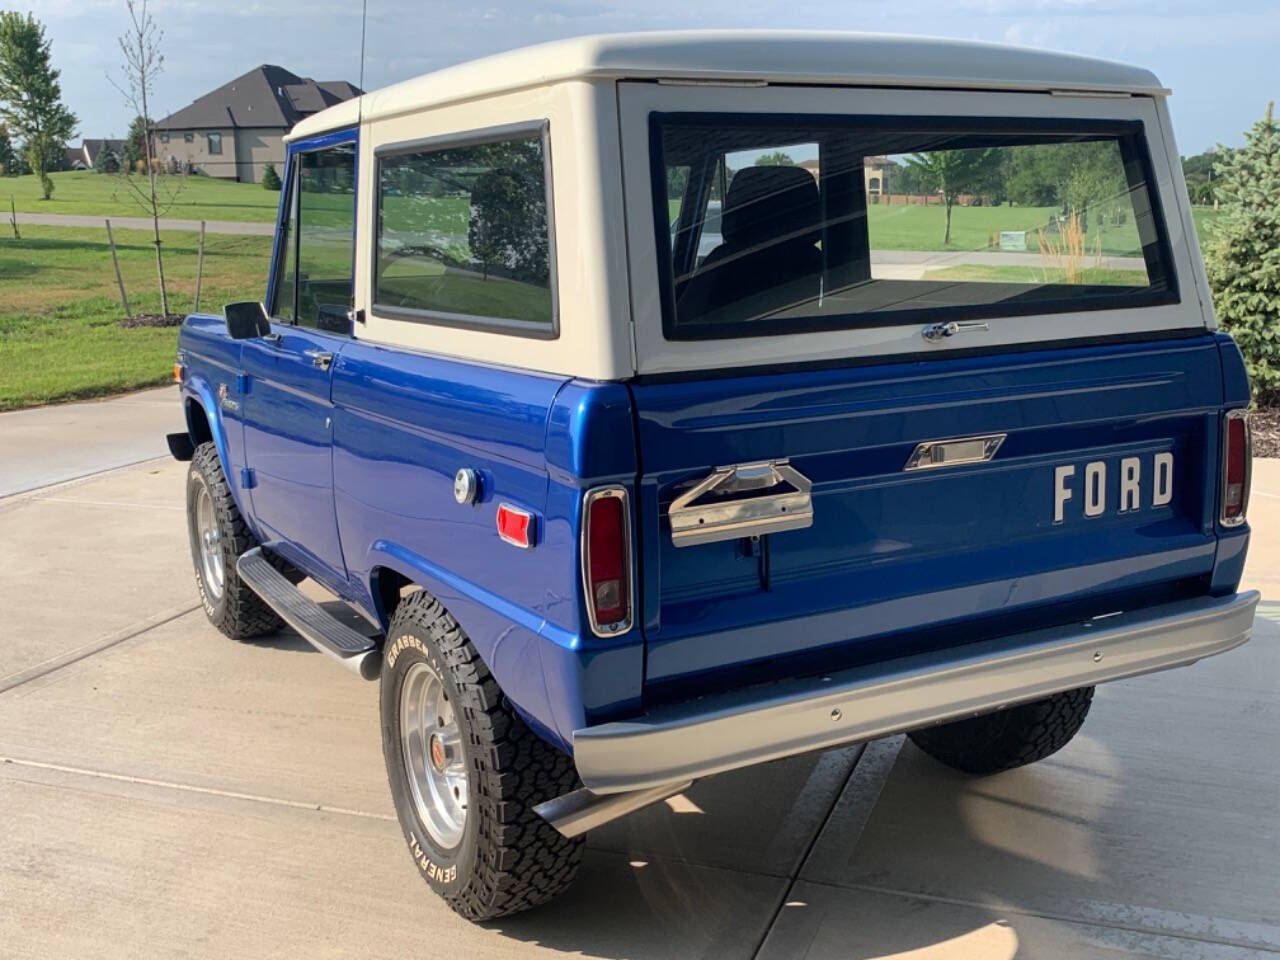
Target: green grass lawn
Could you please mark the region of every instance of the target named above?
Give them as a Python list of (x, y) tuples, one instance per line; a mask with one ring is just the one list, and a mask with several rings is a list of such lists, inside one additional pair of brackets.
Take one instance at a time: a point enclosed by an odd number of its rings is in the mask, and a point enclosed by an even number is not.
[[(42, 200), (39, 181), (33, 176), (0, 177), (0, 210), (7, 214), (11, 195), (17, 212), (32, 213), (122, 217), (150, 215), (133, 200), (133, 194), (119, 177), (87, 171), (51, 173), (55, 189), (50, 201)], [(280, 195), (257, 184), (240, 183), (199, 176), (160, 176), (162, 200), (172, 188), (179, 193), (163, 215), (172, 218), (264, 222), (275, 222)], [(134, 178), (142, 185), (142, 178)]]
[[(992, 240), (1002, 231), (1031, 231), (1046, 224), (1057, 208), (1007, 206), (953, 207), (951, 243), (943, 244), (945, 211), (942, 206), (872, 204), (866, 209), (872, 250), (973, 251), (992, 249)], [(1126, 225), (1107, 225), (1102, 230), (1102, 252), (1107, 255), (1141, 256), (1136, 230), (1131, 219)], [(1197, 207), (1192, 210), (1202, 247), (1217, 212), (1208, 208)], [(1099, 231), (1095, 221), (1087, 236), (1088, 251), (1093, 254)], [(678, 215), (680, 201), (670, 200), (669, 205), (670, 221)], [(1029, 238), (1029, 252), (1038, 252), (1034, 238)]]
[[(924, 278), (928, 280), (945, 280), (975, 282), (1031, 284), (1064, 283), (1068, 282), (1065, 268), (1055, 267), (994, 266), (990, 265), (963, 264), (955, 266), (927, 270)], [(1116, 286), (1145, 287), (1149, 285), (1147, 274), (1142, 270), (1121, 270), (1091, 267), (1086, 264), (1079, 270), (1078, 279), (1081, 284)]]
[[(17, 241), (0, 222), (0, 410), (112, 393), (163, 382), (170, 376), (177, 328), (121, 329), (122, 315), (104, 229), (24, 226)], [(203, 307), (215, 312), (226, 302), (263, 296), (271, 244), (270, 237), (208, 235), (206, 243)], [(120, 216), (138, 214), (109, 175), (74, 172), (55, 174), (55, 199), (42, 203), (34, 178), (0, 178), (0, 191), (12, 191), (20, 211)], [(254, 186), (193, 177), (171, 215), (188, 218), (272, 221), (279, 195)], [(874, 245), (881, 249), (941, 250), (942, 208), (873, 206), (867, 211)], [(485, 307), (482, 312), (545, 319), (547, 291), (522, 291), (513, 283), (454, 278), (452, 288), (461, 308)], [(952, 250), (987, 248), (991, 232), (1034, 226), (1048, 219), (1048, 209), (1007, 207), (955, 208)], [(153, 249), (143, 231), (116, 230), (121, 262), (134, 313), (159, 313)], [(394, 227), (455, 238), (466, 235), (466, 206), (456, 201), (444, 200), (426, 204), (390, 203), (387, 214)], [(189, 231), (163, 234), (171, 313), (191, 310), (198, 235)], [(1119, 228), (1104, 240), (1103, 252), (1122, 251), (1127, 241)], [(1194, 215), (1203, 242), (1215, 212), (1198, 208)], [(440, 280), (405, 269), (399, 282), (437, 284)], [(349, 255), (344, 233), (334, 242), (334, 257), (344, 262)], [(312, 221), (314, 225), (338, 224), (348, 213), (335, 207), (331, 216)], [(1016, 279), (1013, 274), (973, 275), (966, 279)], [(334, 194), (333, 203), (343, 205), (346, 199)], [(309, 273), (323, 265), (308, 263)]]
[[(164, 382), (171, 376), (177, 328), (122, 329), (118, 324), (123, 315), (104, 230), (24, 226), (20, 242), (7, 236), (0, 241), (0, 410), (114, 393)], [(270, 237), (207, 236), (201, 309), (217, 312), (226, 301), (262, 298), (270, 254)], [(134, 313), (160, 313), (153, 249), (143, 231), (117, 230), (116, 237), (121, 267)], [(162, 237), (171, 313), (190, 311), (193, 301), (197, 235), (189, 232), (163, 232)]]

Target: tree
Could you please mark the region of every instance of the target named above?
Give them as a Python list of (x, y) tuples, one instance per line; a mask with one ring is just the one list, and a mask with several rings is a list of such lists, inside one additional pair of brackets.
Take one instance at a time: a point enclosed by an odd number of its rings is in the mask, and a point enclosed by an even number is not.
[(122, 83), (108, 77), (138, 117), (131, 126), (131, 134), (139, 119), (144, 133), (145, 180), (140, 182), (132, 168), (126, 167), (121, 173), (121, 180), (136, 203), (151, 216), (162, 314), (167, 317), (169, 313), (159, 226), (159, 219), (173, 204), (181, 190), (180, 186), (168, 190), (163, 202), (157, 187), (157, 173), (151, 159), (149, 139), (145, 134), (150, 128), (149, 105), (158, 76), (164, 64), (160, 47), (163, 35), (148, 12), (148, 0), (126, 0), (126, 8), (130, 17), (130, 27), (119, 39), (119, 46), (123, 56)]
[(1219, 321), (1232, 333), (1245, 358), (1257, 402), (1280, 401), (1280, 123), (1273, 117), (1274, 104), (1269, 104), (1264, 117), (1245, 134), (1245, 146), (1215, 163), (1215, 194), (1223, 210), (1209, 235), (1205, 263)]
[(900, 195), (917, 196), (925, 193), (929, 188), (923, 183), (919, 172), (917, 168), (908, 163), (898, 163), (891, 160), (890, 162), (888, 178), (894, 193)]
[(754, 166), (794, 166), (794, 161), (790, 155), (782, 151), (774, 151), (762, 155), (754, 161)]
[(120, 172), (120, 161), (118, 155), (104, 144), (93, 159), (93, 172), (110, 174)]
[(472, 162), (489, 168), (470, 187), (470, 218), (468, 228), (468, 243), (472, 257), (480, 263), (485, 280), (494, 269), (511, 279), (542, 285), (549, 281), (549, 256), (541, 146), (532, 140), (494, 144)]
[(122, 169), (129, 171), (137, 171), (139, 161), (145, 160), (149, 155), (148, 145), (147, 124), (145, 118), (139, 115), (131, 122), (127, 135), (123, 142), (120, 159)]
[(952, 208), (961, 193), (977, 193), (992, 186), (998, 173), (1001, 156), (997, 149), (979, 149), (940, 150), (910, 155), (905, 158), (908, 166), (918, 174), (922, 185), (927, 189), (935, 190), (942, 195), (945, 209), (944, 245), (950, 243)]
[(20, 166), (17, 155), (7, 131), (4, 127), (0, 127), (0, 175), (11, 176), (18, 174)]
[(272, 191), (279, 191), (282, 187), (282, 182), (276, 170), (273, 162), (268, 161), (265, 166), (263, 171), (262, 184), (265, 189)]
[(65, 144), (74, 134), (78, 120), (62, 102), (58, 70), (51, 66), (51, 41), (45, 39), (44, 27), (29, 14), (24, 17), (15, 11), (0, 12), (0, 118), (11, 132), (22, 138), (29, 165), (40, 180), (44, 199), (48, 201), (55, 187), (47, 172), (64, 151)]

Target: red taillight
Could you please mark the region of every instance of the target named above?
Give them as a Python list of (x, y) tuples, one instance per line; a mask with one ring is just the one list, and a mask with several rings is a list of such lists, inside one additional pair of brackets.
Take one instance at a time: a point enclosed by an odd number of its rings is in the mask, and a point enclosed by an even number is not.
[(1251, 446), (1249, 430), (1245, 412), (1241, 410), (1229, 412), (1224, 424), (1223, 469), (1223, 488), (1221, 510), (1221, 522), (1230, 527), (1244, 522), (1248, 502), (1251, 461)]
[(630, 627), (631, 593), (629, 523), (626, 493), (623, 489), (610, 487), (588, 493), (584, 510), (583, 565), (588, 607), (594, 632), (601, 635), (612, 635)]

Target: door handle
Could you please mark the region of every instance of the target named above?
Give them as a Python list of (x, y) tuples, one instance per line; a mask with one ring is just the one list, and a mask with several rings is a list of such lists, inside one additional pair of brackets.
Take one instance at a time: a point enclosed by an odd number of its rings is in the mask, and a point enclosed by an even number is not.
[(310, 358), (313, 366), (326, 371), (330, 368), (334, 355), (330, 352), (317, 349), (305, 350), (303, 355)]

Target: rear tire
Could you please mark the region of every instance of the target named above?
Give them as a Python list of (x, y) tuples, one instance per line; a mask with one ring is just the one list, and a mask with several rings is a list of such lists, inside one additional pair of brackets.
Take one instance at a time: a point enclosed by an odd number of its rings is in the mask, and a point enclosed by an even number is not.
[(493, 919), (521, 911), (552, 899), (572, 883), (582, 858), (583, 840), (565, 838), (532, 810), (535, 805), (575, 789), (579, 782), (571, 759), (536, 736), (516, 712), (457, 623), (438, 601), (421, 592), (403, 598), (397, 608), (385, 643), (380, 697), (384, 756), (395, 807), (409, 850), (424, 880), (459, 914), (472, 921)]
[(1062, 749), (1082, 727), (1090, 708), (1095, 687), (1086, 687), (1057, 694), (1045, 699), (1010, 707), (997, 712), (911, 732), (907, 735), (920, 749), (945, 765), (969, 774), (988, 775), (1039, 761)]
[(187, 509), (189, 536), (197, 588), (205, 612), (211, 623), (230, 638), (241, 641), (272, 633), (280, 629), (284, 622), (239, 577), (236, 566), (239, 557), (258, 544), (238, 510), (213, 443), (204, 443), (196, 447), (187, 475)]

